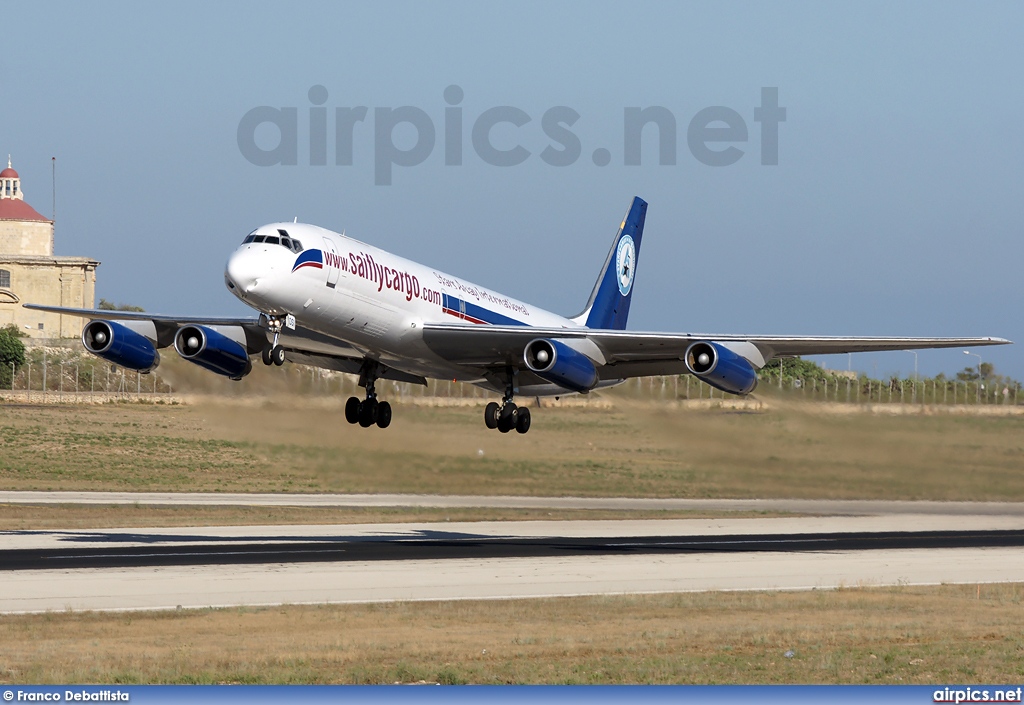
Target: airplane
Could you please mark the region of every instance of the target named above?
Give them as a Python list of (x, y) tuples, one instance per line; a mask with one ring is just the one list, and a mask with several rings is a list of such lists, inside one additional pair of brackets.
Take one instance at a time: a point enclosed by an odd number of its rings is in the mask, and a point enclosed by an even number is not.
[(487, 429), (524, 434), (531, 428), (531, 409), (514, 404), (516, 395), (533, 397), (584, 394), (642, 376), (690, 374), (727, 393), (746, 396), (755, 390), (758, 370), (773, 358), (823, 354), (997, 345), (1011, 342), (1001, 338), (945, 338), (764, 336), (626, 331), (648, 203), (636, 196), (621, 223), (584, 309), (573, 317), (560, 316), (321, 227), (297, 222), (264, 224), (248, 234), (227, 260), (224, 276), (228, 290), (260, 315), (246, 318), (199, 318), (25, 304), (26, 308), (89, 317), (80, 337), (87, 351), (120, 366), (148, 373), (159, 365), (159, 350), (172, 346), (183, 359), (238, 381), (252, 370), (251, 356), (260, 355), (264, 365), (283, 365), (286, 361), (356, 374), (366, 398), (348, 398), (344, 418), (354, 426), (387, 428), (392, 422), (391, 404), (377, 399), (376, 381), (389, 380), (426, 385), (428, 379), (456, 379), (503, 395), (485, 406), (484, 419)]

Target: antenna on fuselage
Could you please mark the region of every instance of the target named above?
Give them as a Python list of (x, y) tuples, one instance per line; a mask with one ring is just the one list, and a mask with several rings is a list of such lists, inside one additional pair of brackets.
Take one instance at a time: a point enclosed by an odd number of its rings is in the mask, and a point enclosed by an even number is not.
[(292, 222), (297, 224), (297, 216), (295, 216), (293, 220), (294, 221)]

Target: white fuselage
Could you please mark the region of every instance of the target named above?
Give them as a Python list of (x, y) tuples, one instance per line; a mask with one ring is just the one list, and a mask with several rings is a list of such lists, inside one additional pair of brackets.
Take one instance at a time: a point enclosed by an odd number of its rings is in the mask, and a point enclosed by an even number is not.
[[(452, 365), (431, 352), (422, 341), (423, 322), (464, 322), (468, 325), (485, 323), (553, 327), (579, 327), (578, 323), (329, 230), (307, 224), (277, 223), (257, 228), (229, 258), (224, 275), (229, 290), (248, 305), (271, 316), (293, 315), (298, 325), (348, 343), (365, 356), (405, 371), (433, 378), (482, 382), (482, 372)], [(301, 253), (280, 244), (282, 233), (301, 243)], [(255, 242), (264, 237), (277, 238), (278, 242)]]

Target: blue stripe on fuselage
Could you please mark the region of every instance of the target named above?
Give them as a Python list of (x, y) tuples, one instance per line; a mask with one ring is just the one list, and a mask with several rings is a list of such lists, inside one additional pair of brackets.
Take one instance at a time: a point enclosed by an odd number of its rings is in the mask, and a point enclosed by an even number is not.
[(456, 297), (443, 293), (443, 306), (444, 312), (455, 317), (475, 323), (482, 323), (496, 325), (511, 325), (526, 326), (527, 324), (482, 307), (473, 303), (461, 300)]

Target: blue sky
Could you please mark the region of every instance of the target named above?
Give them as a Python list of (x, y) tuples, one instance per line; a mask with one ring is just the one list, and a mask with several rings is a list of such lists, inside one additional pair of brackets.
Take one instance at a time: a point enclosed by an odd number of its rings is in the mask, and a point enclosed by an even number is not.
[[(630, 321), (637, 330), (850, 335), (995, 335), (1024, 341), (1020, 271), (1024, 215), (1023, 44), (1024, 6), (1018, 3), (443, 3), (174, 3), (38, 3), (5, 6), (0, 94), (0, 151), (11, 153), (31, 204), (49, 215), (51, 157), (57, 156), (57, 253), (99, 258), (98, 295), (160, 313), (244, 314), (222, 283), (223, 261), (244, 235), (261, 223), (299, 217), (563, 314), (575, 314), (585, 301), (619, 220), (635, 194), (650, 202)], [(256, 106), (297, 109), (297, 165), (254, 166), (238, 147), (238, 123)], [(375, 109), (414, 105), (437, 129), (434, 147), (417, 166), (394, 166), (391, 185), (375, 185), (375, 149), (389, 137), (399, 150), (412, 148), (417, 134), (409, 124), (375, 135)], [(708, 166), (692, 154), (687, 128), (702, 109), (721, 105), (740, 115), (748, 140), (708, 146), (740, 148), (742, 156), (730, 166)], [(667, 108), (677, 124), (676, 164), (659, 166), (656, 130), (646, 128), (640, 166), (624, 165), (624, 109), (651, 106)], [(497, 149), (524, 146), (531, 154), (519, 166), (491, 166), (474, 151), (470, 131), (482, 113), (497, 106), (514, 106), (531, 118), (527, 124), (494, 126), (490, 140)], [(554, 106), (568, 106), (581, 116), (568, 130), (579, 140), (582, 155), (568, 166), (551, 166), (539, 157), (544, 147), (562, 148), (542, 128), (542, 116)], [(778, 165), (761, 165), (761, 127), (754, 119), (763, 87), (776, 87), (787, 119), (778, 126)], [(445, 88), (461, 87), (463, 165), (445, 166)], [(313, 85), (327, 89), (327, 165), (311, 165), (309, 120)], [(334, 108), (367, 106), (369, 115), (353, 129), (353, 164), (335, 164)], [(913, 370), (912, 354), (854, 355), (854, 368), (878, 375)], [(956, 350), (919, 353), (921, 374), (952, 373), (974, 361)], [(1024, 379), (1024, 347), (978, 349), (1000, 371)], [(263, 124), (253, 138), (265, 150), (276, 144), (276, 128)], [(607, 148), (611, 163), (598, 167), (591, 155)], [(846, 356), (824, 362), (845, 369)]]

